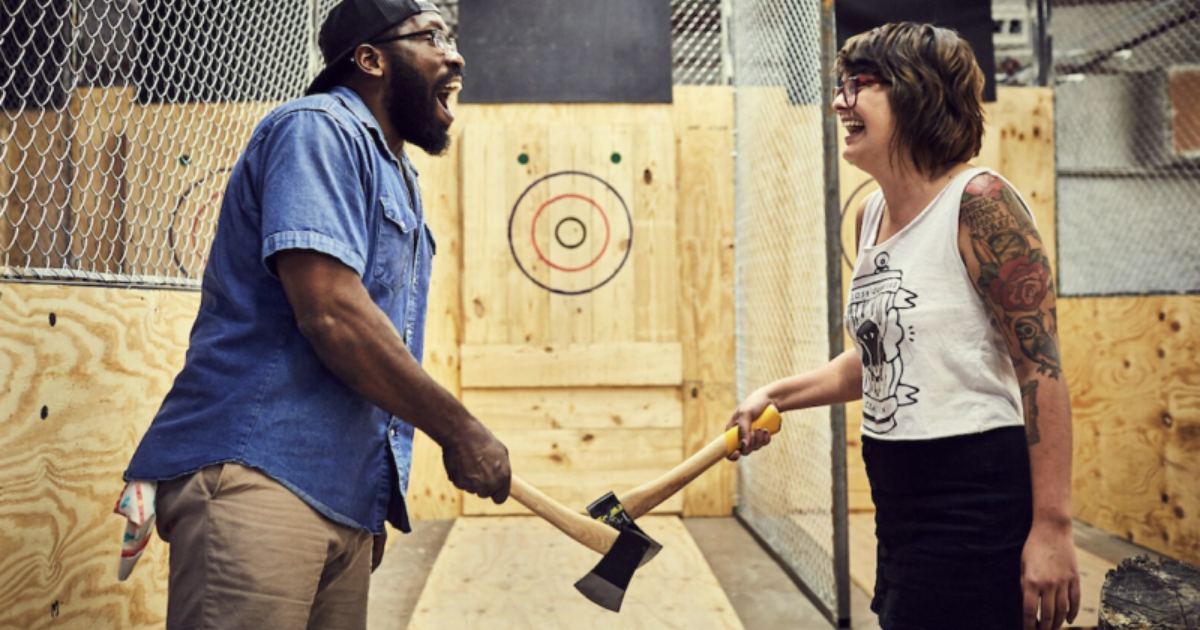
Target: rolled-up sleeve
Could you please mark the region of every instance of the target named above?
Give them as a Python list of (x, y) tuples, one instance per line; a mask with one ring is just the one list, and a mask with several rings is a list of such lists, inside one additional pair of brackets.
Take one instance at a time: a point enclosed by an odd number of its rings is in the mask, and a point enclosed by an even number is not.
[(316, 251), (333, 257), (354, 270), (360, 276), (364, 275), (370, 248), (369, 205), (363, 185), (363, 160), (355, 133), (343, 126), (329, 113), (319, 110), (298, 110), (287, 114), (275, 121), (261, 147), (263, 162), (261, 189), (262, 227), (261, 259), (268, 271), (275, 274), (268, 260), (281, 250), (302, 249)]

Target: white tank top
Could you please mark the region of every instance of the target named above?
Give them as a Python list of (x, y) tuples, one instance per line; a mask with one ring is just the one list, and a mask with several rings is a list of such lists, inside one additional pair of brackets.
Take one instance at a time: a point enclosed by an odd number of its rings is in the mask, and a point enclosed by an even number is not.
[(1005, 339), (990, 309), (974, 289), (958, 246), (959, 213), (965, 185), (974, 177), (991, 170), (973, 167), (957, 175), (912, 222), (885, 242), (875, 243), (886, 203), (880, 190), (869, 196), (861, 228), (860, 247), (847, 302), (845, 326), (854, 342), (863, 365), (863, 434), (879, 439), (900, 440), (930, 439), (983, 432), (999, 427), (1024, 425), (1019, 386)]

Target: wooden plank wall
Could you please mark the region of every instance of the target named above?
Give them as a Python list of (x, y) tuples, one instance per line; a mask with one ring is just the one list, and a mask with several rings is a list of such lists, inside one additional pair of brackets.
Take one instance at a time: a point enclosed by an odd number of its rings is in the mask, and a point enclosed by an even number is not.
[[(514, 470), (555, 498), (580, 509), (612, 488), (613, 475), (648, 481), (681, 460), (680, 352), (676, 317), (678, 274), (675, 255), (674, 148), (672, 127), (660, 123), (542, 124), (526, 123), (473, 123), (464, 127), (461, 176), (466, 185), (463, 192), (464, 257), (463, 300), (465, 309), (461, 372), (464, 399), (509, 447)], [(622, 407), (658, 393), (649, 388), (669, 387), (670, 407), (664, 418), (583, 412), (583, 417), (600, 420), (579, 427), (572, 405), (541, 405), (541, 414), (553, 414), (550, 428), (526, 428), (526, 422), (508, 424), (488, 405), (529, 410), (531, 400), (558, 400), (581, 392), (599, 409)], [(556, 237), (555, 217), (587, 227), (579, 247), (568, 247)], [(463, 514), (524, 513), (518, 504), (498, 506), (466, 496)], [(609, 105), (610, 111), (630, 110), (626, 116), (635, 120), (639, 106)], [(681, 499), (677, 497), (668, 507), (678, 512)]]
[[(571, 427), (595, 449), (597, 429), (612, 425), (612, 417), (650, 432), (646, 448), (691, 452), (716, 434), (736, 402), (734, 380), (732, 90), (724, 87), (676, 87), (674, 105), (504, 105), (455, 107), (454, 143), (446, 156), (431, 158), (414, 150), (430, 221), (439, 242), (427, 340), (426, 367), (453, 392), (462, 396), (486, 423), (493, 416), (510, 431)], [(561, 340), (550, 329), (549, 295), (515, 274), (507, 247), (478, 252), (466, 243), (464, 230), (494, 230), (502, 245), (513, 195), (507, 194), (528, 178), (550, 172), (549, 154), (568, 145), (582, 146), (612, 137), (622, 145), (658, 146), (657, 152), (670, 151), (675, 163), (669, 171), (654, 167), (629, 170), (648, 156), (643, 149), (626, 150), (621, 165), (607, 166), (606, 180), (632, 176), (638, 181), (667, 179), (675, 195), (673, 232), (653, 223), (653, 213), (640, 218), (635, 232), (653, 237), (635, 239), (634, 257), (676, 256), (671, 266), (647, 266), (613, 282), (632, 282), (632, 286), (618, 286), (615, 295), (633, 296), (596, 319), (571, 325)], [(604, 399), (609, 390), (557, 391), (511, 381), (519, 371), (486, 369), (487, 361), (523, 356), (515, 346), (552, 341), (583, 341), (604, 340), (603, 349), (585, 350), (574, 344), (554, 346), (557, 361), (601, 360), (601, 365), (649, 351), (657, 368), (632, 360), (607, 378), (610, 385), (642, 383), (638, 396)], [(446, 479), (438, 448), (419, 435), (409, 496), (415, 518), (447, 518), (459, 515), (463, 499)], [(691, 515), (726, 515), (731, 512), (735, 468), (720, 465), (696, 481), (669, 508)], [(506, 270), (503, 293), (490, 290), (486, 301), (471, 286), (479, 281), (483, 262), (472, 262), (475, 255)], [(596, 478), (616, 491), (636, 485), (647, 470), (619, 472), (610, 467)], [(661, 207), (655, 196), (662, 186), (645, 184), (629, 192), (631, 206)], [(676, 367), (664, 366), (654, 344), (672, 340), (680, 350), (668, 351), (665, 358), (678, 355)], [(671, 447), (658, 432), (673, 422), (683, 442)], [(620, 345), (626, 320), (640, 322), (632, 344)], [(510, 167), (516, 150), (531, 158), (524, 173)], [(594, 488), (564, 495), (583, 508)], [(471, 157), (462, 148), (474, 141), (493, 147)], [(541, 484), (563, 490), (565, 481), (543, 474)], [(674, 286), (672, 295), (653, 298), (648, 291)], [(485, 388), (512, 387), (510, 400)], [(574, 382), (558, 373), (541, 374), (564, 385)], [(564, 456), (545, 449), (554, 439), (537, 452), (548, 458)], [(621, 312), (642, 305), (659, 304), (659, 308)], [(473, 510), (488, 509), (467, 499)], [(455, 177), (458, 171), (484, 174)], [(481, 219), (466, 220), (468, 210)], [(568, 310), (556, 316), (574, 317)], [(591, 387), (604, 384), (590, 378)]]
[(1070, 388), (1074, 420), (1073, 508), (1077, 518), (1152, 550), (1195, 564), (1200, 564), (1200, 295), (1073, 298), (1061, 299), (1059, 307), (1064, 368)]
[(128, 582), (118, 583), (116, 572), (124, 520), (110, 513), (122, 488), (121, 473), (183, 362), (188, 333), (198, 306), (199, 294), (0, 283), (0, 430), (0, 461), (4, 494), (0, 504), (0, 626), (27, 629), (56, 627), (161, 628), (164, 621), (167, 572), (165, 545), (155, 540)]
[[(734, 107), (732, 91), (722, 87), (677, 86), (674, 91), (674, 120), (677, 149), (677, 223), (680, 272), (679, 293), (679, 338), (682, 350), (683, 454), (694, 453), (708, 443), (724, 426), (737, 404), (736, 375), (735, 245), (734, 136)], [(736, 465), (717, 465), (684, 488), (683, 516), (723, 516), (733, 513)]]

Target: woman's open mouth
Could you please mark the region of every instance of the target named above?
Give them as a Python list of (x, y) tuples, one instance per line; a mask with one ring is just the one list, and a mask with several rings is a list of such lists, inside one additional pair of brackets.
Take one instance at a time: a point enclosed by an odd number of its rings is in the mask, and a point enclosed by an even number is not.
[(841, 120), (842, 124), (848, 132), (847, 139), (860, 135), (865, 129), (865, 125), (861, 120), (845, 118)]

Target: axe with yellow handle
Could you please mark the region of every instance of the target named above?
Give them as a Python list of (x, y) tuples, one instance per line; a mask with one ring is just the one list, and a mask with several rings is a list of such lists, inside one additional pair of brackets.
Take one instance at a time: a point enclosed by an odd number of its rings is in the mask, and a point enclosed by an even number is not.
[[(619, 499), (611, 491), (588, 506), (588, 513), (598, 521), (606, 524), (623, 536), (635, 534), (650, 541), (655, 547), (649, 550), (642, 563), (649, 560), (660, 547), (635, 524), (634, 520), (653, 509), (711, 467), (739, 448), (739, 433), (736, 425), (670, 471), (654, 480), (622, 494), (623, 499)], [(577, 589), (597, 604), (614, 611), (619, 610), (627, 586), (636, 567), (629, 568), (629, 562), (618, 564), (609, 561), (609, 555), (596, 568), (576, 584)], [(751, 430), (764, 429), (774, 436), (781, 428), (781, 417), (775, 405), (769, 405), (751, 425)]]

